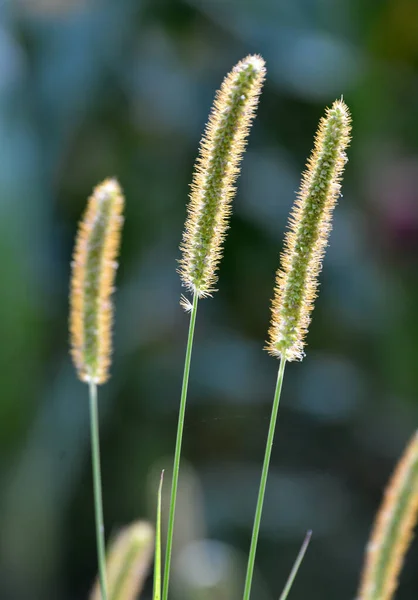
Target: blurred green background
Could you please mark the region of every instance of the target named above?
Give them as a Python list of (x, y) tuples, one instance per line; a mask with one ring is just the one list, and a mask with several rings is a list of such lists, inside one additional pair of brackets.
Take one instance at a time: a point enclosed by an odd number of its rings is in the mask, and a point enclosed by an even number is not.
[[(262, 351), (269, 320), (269, 304), (287, 218), (323, 107), (342, 95), (353, 112), (353, 140), (308, 342), (306, 360), (287, 369), (257, 559), (256, 600), (276, 600), (307, 528), (313, 528), (313, 540), (291, 598), (354, 599), (364, 549), (383, 488), (396, 461), (418, 423), (418, 3), (414, 0), (189, 0), (2, 0), (0, 6), (0, 247), (1, 254), (0, 367), (0, 598), (6, 600), (79, 600), (87, 598), (96, 569), (86, 387), (77, 380), (68, 355), (67, 327), (69, 266), (77, 223), (93, 186), (107, 176), (118, 176), (128, 199), (116, 299), (115, 351), (111, 382), (100, 390), (105, 522), (108, 535), (138, 517), (153, 519), (158, 469), (171, 466), (188, 322), (178, 303), (182, 291), (175, 267), (196, 151), (215, 92), (227, 70), (249, 53), (261, 53), (267, 62), (267, 80), (244, 162), (219, 280), (219, 292), (199, 306), (184, 444), (184, 465), (173, 576), (173, 600), (234, 600), (240, 598), (260, 471), (278, 362)], [(418, 595), (418, 550), (416, 544), (409, 554), (398, 598), (410, 600)]]

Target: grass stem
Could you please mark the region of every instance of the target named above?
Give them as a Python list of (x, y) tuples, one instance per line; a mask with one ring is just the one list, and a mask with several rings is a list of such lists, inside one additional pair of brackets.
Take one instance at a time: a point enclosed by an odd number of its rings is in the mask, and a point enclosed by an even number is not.
[(99, 573), (102, 600), (107, 600), (106, 567), (103, 512), (101, 476), (100, 457), (99, 430), (97, 396), (97, 384), (90, 379), (89, 384), (90, 412), (91, 442), (92, 462), (94, 497), (97, 549)]
[(256, 508), (253, 527), (249, 556), (248, 561), (243, 600), (249, 600), (250, 598), (253, 575), (258, 539), (262, 513), (266, 486), (272, 449), (278, 412), (285, 367), (286, 362), (286, 358), (281, 358), (274, 397), (272, 410), (268, 434), (264, 459), (260, 484)]
[(185, 361), (179, 413), (172, 479), (170, 504), (168, 525), (164, 572), (163, 593), (162, 600), (168, 600), (168, 594), (171, 559), (175, 515), (178, 481), (184, 423), (187, 395), (193, 342), (198, 302), (198, 295), (194, 294), (192, 307), (190, 317), (190, 321)]

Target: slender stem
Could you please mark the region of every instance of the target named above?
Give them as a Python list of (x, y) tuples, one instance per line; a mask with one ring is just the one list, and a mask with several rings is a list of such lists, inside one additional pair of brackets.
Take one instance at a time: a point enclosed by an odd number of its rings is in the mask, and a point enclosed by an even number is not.
[(243, 600), (249, 600), (250, 596), (259, 531), (269, 467), (279, 406), (281, 392), (284, 374), (286, 359), (281, 357), (274, 397), (272, 410), (268, 434), (264, 459), (259, 490), (255, 514), (249, 556), (248, 561)]
[(291, 571), (285, 586), (279, 600), (286, 600), (291, 589), (294, 581), (304, 557), (310, 541), (313, 531), (309, 530), (306, 535), (299, 552)]
[(163, 590), (163, 600), (168, 600), (168, 595), (169, 581), (172, 549), (174, 524), (180, 461), (185, 413), (192, 350), (198, 302), (198, 297), (195, 293), (191, 311), (188, 338), (186, 352), (180, 405), (177, 432), (173, 470), (171, 492), (169, 516), (167, 535), (166, 553), (165, 560)]
[(95, 382), (90, 380), (89, 384), (90, 410), (91, 444), (94, 495), (97, 550), (100, 585), (101, 589), (102, 600), (107, 600), (106, 569), (106, 564), (104, 534), (103, 509), (100, 460), (99, 428), (98, 417), (97, 394), (97, 386)]

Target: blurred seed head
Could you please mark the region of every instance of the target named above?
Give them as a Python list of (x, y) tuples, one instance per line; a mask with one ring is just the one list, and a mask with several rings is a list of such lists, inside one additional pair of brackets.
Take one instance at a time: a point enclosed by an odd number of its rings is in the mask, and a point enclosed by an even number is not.
[[(138, 521), (122, 529), (110, 543), (107, 555), (106, 565), (109, 600), (135, 600), (141, 592), (152, 562), (154, 545), (154, 529), (148, 522)], [(96, 581), (89, 600), (102, 600), (99, 581)]]
[(70, 297), (70, 322), (71, 354), (80, 379), (87, 382), (91, 380), (99, 384), (106, 382), (111, 359), (111, 330), (113, 315), (113, 309), (111, 298), (117, 266), (116, 258), (119, 250), (124, 200), (119, 184), (115, 179), (108, 179), (96, 187), (88, 201), (86, 211), (80, 223), (76, 239), (72, 265), (72, 273)]
[(377, 516), (366, 552), (365, 563), (359, 592), (357, 600), (390, 600), (395, 593), (398, 583), (398, 579), (406, 553), (412, 540), (412, 534), (418, 518), (418, 432), (416, 432), (406, 449), (398, 464), (385, 492), (383, 501)]

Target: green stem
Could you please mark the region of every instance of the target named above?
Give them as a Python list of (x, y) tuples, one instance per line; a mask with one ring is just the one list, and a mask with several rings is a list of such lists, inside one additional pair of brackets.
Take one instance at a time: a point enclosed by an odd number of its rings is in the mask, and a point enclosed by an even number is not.
[(97, 394), (97, 386), (95, 382), (90, 379), (89, 386), (90, 409), (91, 445), (93, 478), (94, 498), (97, 548), (99, 573), (102, 600), (107, 600), (106, 569), (106, 564), (104, 534), (103, 509), (100, 460), (99, 428), (98, 417)]
[(198, 302), (198, 296), (194, 293), (193, 303), (190, 317), (190, 321), (185, 361), (181, 396), (177, 432), (172, 479), (171, 493), (167, 537), (163, 589), (163, 600), (168, 600), (168, 595), (169, 581), (172, 549), (174, 524), (176, 504), (178, 481), (183, 432), (189, 377), (193, 342)]
[(254, 520), (251, 543), (248, 561), (243, 600), (249, 600), (250, 598), (256, 552), (260, 526), (267, 479), (273, 443), (281, 392), (284, 374), (286, 359), (282, 357), (279, 368), (270, 422), (263, 465), (261, 478), (257, 502)]

